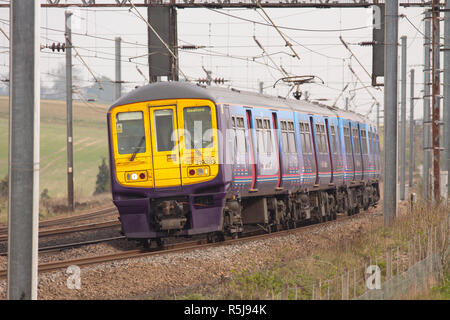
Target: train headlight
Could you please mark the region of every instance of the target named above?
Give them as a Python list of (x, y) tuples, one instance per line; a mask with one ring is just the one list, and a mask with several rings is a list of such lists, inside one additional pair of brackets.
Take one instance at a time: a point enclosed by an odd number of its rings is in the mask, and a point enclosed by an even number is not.
[(135, 172), (127, 172), (125, 176), (126, 177), (126, 181), (132, 182), (136, 182), (147, 181), (149, 176), (150, 178), (152, 174), (148, 174), (147, 171), (137, 171)]
[(199, 177), (204, 177), (209, 175), (210, 174), (208, 166), (203, 166), (199, 167), (192, 167), (188, 168), (188, 176), (192, 178)]

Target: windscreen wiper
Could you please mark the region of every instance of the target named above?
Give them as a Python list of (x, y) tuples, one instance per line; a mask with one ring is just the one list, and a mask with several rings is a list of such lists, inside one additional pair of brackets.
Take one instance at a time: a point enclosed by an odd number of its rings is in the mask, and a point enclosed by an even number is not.
[(145, 140), (145, 134), (141, 139), (139, 143), (135, 148), (135, 150), (130, 159), (130, 161), (134, 161), (135, 158), (142, 144)]

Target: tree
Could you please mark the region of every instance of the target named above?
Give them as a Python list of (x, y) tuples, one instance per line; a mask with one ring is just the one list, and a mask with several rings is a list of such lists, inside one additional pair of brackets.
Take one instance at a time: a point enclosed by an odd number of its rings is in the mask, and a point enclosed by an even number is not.
[(9, 189), (9, 175), (7, 174), (0, 182), (0, 198), (4, 198), (8, 197)]
[(106, 162), (105, 158), (102, 158), (102, 162), (100, 166), (99, 167), (99, 171), (97, 175), (96, 187), (94, 192), (93, 195), (95, 195), (110, 191), (110, 173), (109, 168)]

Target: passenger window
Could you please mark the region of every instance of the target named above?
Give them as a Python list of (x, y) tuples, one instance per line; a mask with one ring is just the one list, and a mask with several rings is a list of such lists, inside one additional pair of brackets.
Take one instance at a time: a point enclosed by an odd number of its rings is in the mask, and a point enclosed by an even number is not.
[(262, 119), (257, 118), (256, 121), (256, 127), (257, 145), (257, 152), (259, 153), (263, 153), (265, 152), (264, 143), (264, 136)]
[(238, 153), (242, 155), (247, 153), (247, 148), (245, 136), (245, 132), (244, 119), (241, 117), (237, 117), (236, 120), (236, 127), (237, 125), (236, 132), (236, 141), (238, 152)]
[(288, 121), (288, 136), (289, 148), (289, 152), (293, 154), (297, 153), (296, 145), (295, 134), (294, 123), (290, 121), (289, 123)]
[(310, 154), (312, 153), (311, 138), (309, 127), (309, 125), (308, 123), (304, 123), (304, 151), (306, 154)]
[(351, 155), (352, 153), (351, 143), (350, 136), (350, 131), (349, 127), (344, 127), (344, 133), (345, 143), (346, 153), (347, 155)]
[(289, 151), (288, 142), (288, 138), (287, 125), (286, 121), (281, 121), (282, 142), (282, 152), (284, 153), (288, 153)]
[(156, 148), (158, 152), (163, 151), (170, 151), (174, 148), (173, 133), (173, 112), (170, 108), (165, 110), (156, 110), (153, 112), (154, 116), (155, 134)]
[(332, 125), (330, 126), (331, 136), (331, 140), (333, 152), (333, 154), (337, 154), (337, 142), (335, 129), (334, 125)]
[(361, 130), (361, 134), (362, 146), (363, 154), (366, 155), (368, 154), (368, 150), (367, 141), (366, 131), (365, 130)]
[(126, 112), (118, 113), (116, 117), (116, 129), (117, 135), (118, 153), (121, 154), (144, 153), (146, 151), (145, 134), (144, 124), (143, 117), (143, 113), (139, 111), (140, 112)]
[(270, 120), (268, 119), (264, 119), (264, 123), (265, 141), (265, 145), (266, 153), (271, 155), (273, 147), (272, 149), (273, 144), (272, 137), (271, 133), (272, 133), (270, 125)]
[(327, 142), (327, 140), (325, 130), (325, 126), (323, 125), (321, 125), (321, 132), (322, 142), (322, 146), (323, 148), (322, 153), (328, 153)]
[(353, 128), (353, 141), (355, 150), (355, 154), (361, 154), (360, 144), (359, 141), (358, 130), (357, 128)]

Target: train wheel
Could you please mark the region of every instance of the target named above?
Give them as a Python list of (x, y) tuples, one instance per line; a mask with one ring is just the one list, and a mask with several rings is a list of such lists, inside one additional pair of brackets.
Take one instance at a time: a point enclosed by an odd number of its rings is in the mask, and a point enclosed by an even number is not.
[(138, 242), (146, 249), (150, 249), (151, 245), (151, 239), (143, 239)]
[(222, 242), (226, 240), (225, 237), (225, 233), (221, 232), (217, 232), (216, 237), (216, 242)]
[(208, 235), (207, 233), (206, 240), (207, 238), (207, 243), (211, 243), (215, 242), (214, 239), (215, 241), (214, 237), (214, 233), (209, 233)]
[(164, 247), (165, 242), (163, 238), (157, 238), (155, 239), (156, 245), (159, 249), (160, 248)]
[(281, 225), (276, 223), (272, 225), (272, 230), (273, 232), (277, 232), (281, 230)]

